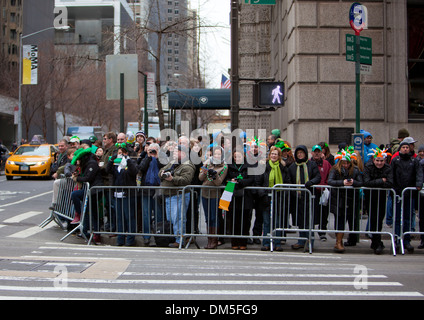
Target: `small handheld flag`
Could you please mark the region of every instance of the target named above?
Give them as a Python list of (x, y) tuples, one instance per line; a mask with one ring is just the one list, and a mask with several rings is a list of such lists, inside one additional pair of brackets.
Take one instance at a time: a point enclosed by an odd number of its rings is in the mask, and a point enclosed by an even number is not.
[(225, 189), (221, 197), (219, 204), (219, 209), (226, 210), (224, 211), (229, 211), (229, 207), (232, 200), (233, 194), (235, 187), (235, 183), (230, 181), (227, 184)]

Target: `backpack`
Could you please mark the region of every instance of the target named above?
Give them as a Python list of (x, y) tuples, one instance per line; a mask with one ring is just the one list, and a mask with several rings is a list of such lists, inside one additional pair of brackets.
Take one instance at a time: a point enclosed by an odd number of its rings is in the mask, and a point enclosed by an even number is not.
[(156, 227), (155, 230), (157, 235), (155, 237), (154, 235), (155, 242), (157, 247), (168, 247), (170, 243), (174, 243), (175, 241), (175, 237), (165, 236), (161, 236), (161, 234), (163, 234), (167, 235), (171, 234), (171, 222), (169, 221), (165, 221), (161, 222), (158, 222)]

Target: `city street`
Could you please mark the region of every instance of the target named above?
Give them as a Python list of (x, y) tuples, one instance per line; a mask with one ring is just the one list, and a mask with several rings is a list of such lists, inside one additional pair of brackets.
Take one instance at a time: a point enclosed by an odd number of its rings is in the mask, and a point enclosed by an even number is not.
[[(81, 238), (71, 236), (61, 243), (60, 240), (66, 233), (53, 222), (43, 229), (37, 226), (48, 217), (52, 193), (52, 180), (16, 179), (8, 182), (3, 174), (0, 179), (0, 299), (125, 299), (166, 300), (170, 299), (187, 300), (186, 307), (195, 306), (194, 300), (242, 300), (244, 305), (251, 305), (243, 311), (254, 312), (251, 300), (314, 299), (334, 300), (339, 299), (424, 299), (424, 251), (416, 249), (413, 255), (391, 255), (386, 241), (386, 254), (376, 257), (369, 248), (369, 241), (363, 240), (357, 248), (347, 249), (345, 254), (333, 254), (334, 239), (330, 237), (327, 243), (316, 241), (316, 250), (312, 255), (290, 249), (291, 242), (284, 246), (284, 252), (261, 252), (259, 244), (250, 246), (247, 251), (232, 251), (229, 246), (216, 250), (197, 249), (194, 245), (184, 250), (149, 247), (116, 247), (108, 245), (87, 246)], [(232, 311), (223, 308), (183, 309), (188, 313), (197, 311), (199, 315)], [(169, 301), (169, 308), (157, 311), (164, 314), (181, 312)]]

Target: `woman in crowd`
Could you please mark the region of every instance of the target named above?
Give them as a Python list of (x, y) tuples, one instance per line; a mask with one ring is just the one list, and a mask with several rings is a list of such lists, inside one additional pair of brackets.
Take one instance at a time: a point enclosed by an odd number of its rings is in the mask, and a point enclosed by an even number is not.
[[(336, 155), (335, 160), (338, 160), (337, 164), (331, 169), (328, 179), (328, 185), (336, 187), (350, 186), (353, 187), (361, 187), (363, 182), (362, 176), (358, 168), (352, 164), (352, 160), (353, 156), (345, 150), (343, 150)], [(336, 211), (335, 230), (345, 230), (346, 221), (352, 229), (354, 225), (355, 199), (358, 196), (354, 189), (347, 189), (343, 190), (339, 189), (333, 189), (331, 194), (332, 194), (331, 202)], [(342, 253), (346, 250), (343, 245), (343, 233), (339, 232), (336, 235), (336, 245), (334, 249), (335, 253)]]
[[(146, 187), (156, 187), (160, 185), (159, 171), (163, 166), (158, 159), (159, 153), (159, 145), (155, 143), (152, 143), (147, 146), (147, 156), (144, 157), (138, 167), (138, 171), (141, 177), (140, 185)], [(163, 221), (162, 212), (162, 205), (158, 198), (159, 190), (154, 188), (150, 189), (144, 189), (141, 190), (141, 200), (142, 209), (141, 207), (142, 215), (142, 230), (145, 235), (151, 232), (151, 217), (153, 216), (156, 224)], [(150, 236), (144, 235), (144, 244), (147, 245), (150, 243)]]
[(326, 142), (321, 142), (318, 144), (322, 149), (323, 159), (328, 161), (332, 167), (335, 163), (334, 156), (332, 155), (330, 151), (329, 146)]
[[(214, 188), (202, 188), (202, 203), (205, 214), (206, 222), (208, 226), (208, 235), (217, 235), (219, 226), (219, 201), (222, 191), (216, 188), (223, 185), (223, 182), (228, 172), (228, 167), (224, 160), (224, 152), (222, 147), (215, 147), (213, 150), (213, 156), (206, 161), (200, 171), (199, 180), (203, 182), (202, 186), (208, 186)], [(205, 249), (215, 249), (218, 245), (218, 238), (213, 236), (208, 237), (208, 243)]]
[[(90, 187), (102, 186), (103, 183), (98, 164), (93, 153), (91, 152), (91, 148), (85, 149), (80, 148), (75, 152), (71, 163), (75, 165), (78, 161), (80, 170), (72, 175), (72, 179), (76, 182), (80, 183), (84, 183), (88, 182)], [(75, 212), (75, 218), (70, 224), (79, 224), (82, 212), (82, 208), (81, 203), (84, 197), (84, 190), (72, 191), (71, 198), (74, 204)], [(92, 226), (94, 231), (98, 230), (97, 204), (98, 202), (97, 193), (97, 190), (91, 193), (91, 202), (89, 211), (92, 215), (91, 219), (92, 221)], [(83, 222), (83, 233), (88, 239), (88, 229), (90, 226), (90, 218), (89, 214), (85, 214)], [(97, 233), (93, 238), (96, 243), (100, 242), (100, 238)]]
[[(255, 181), (254, 176), (249, 176), (248, 172), (249, 166), (244, 155), (244, 150), (235, 148), (232, 153), (233, 157), (231, 164), (228, 165), (228, 173), (226, 177), (226, 183), (231, 182), (235, 183), (235, 186), (232, 200), (229, 207), (229, 211), (227, 213), (227, 220), (230, 224), (232, 226), (231, 231), (233, 235), (249, 236), (251, 217), (251, 211), (253, 204), (251, 192), (242, 190), (246, 187), (253, 186)], [(232, 249), (236, 250), (238, 249), (243, 250), (247, 250), (247, 237), (243, 238), (232, 238), (231, 241)]]
[[(387, 150), (381, 150), (378, 148), (369, 156), (372, 156), (372, 161), (368, 161), (365, 166), (364, 179), (364, 186), (369, 188), (390, 189), (393, 185), (393, 175), (391, 167), (385, 162), (388, 155)], [(387, 202), (388, 194), (390, 194), (389, 190), (365, 190), (365, 195), (368, 200), (370, 205), (369, 210), (369, 231), (373, 232), (374, 231), (381, 232), (384, 218), (385, 218), (387, 207)], [(374, 249), (375, 254), (379, 254), (383, 253), (384, 245), (381, 239), (381, 234), (373, 234), (372, 237), (371, 249)]]
[(137, 169), (136, 162), (129, 157), (126, 143), (118, 143), (116, 146), (118, 147), (117, 152), (112, 156), (107, 165), (107, 172), (113, 175), (113, 186), (117, 187), (114, 191), (114, 195), (116, 206), (115, 206), (117, 222), (117, 229), (118, 233), (123, 233), (125, 232), (131, 235), (126, 236), (122, 234), (118, 234), (116, 244), (119, 246), (132, 246), (135, 244), (136, 222), (135, 202), (136, 189), (120, 188), (118, 186), (124, 187), (129, 186), (136, 186), (136, 181)]
[[(301, 145), (295, 148), (295, 163), (289, 167), (288, 171), (292, 182), (298, 185), (305, 185), (306, 188), (310, 190), (313, 185), (318, 185), (321, 181), (321, 177), (319, 169), (317, 165), (314, 161), (308, 161), (308, 151), (305, 145)], [(294, 225), (297, 225), (301, 229), (307, 229), (310, 227), (309, 214), (310, 210), (309, 203), (306, 191), (296, 191), (292, 192), (291, 191), (292, 199), (291, 205), (296, 207), (291, 209), (293, 216)], [(292, 245), (292, 249), (296, 250), (304, 247), (306, 242), (304, 239), (299, 239), (296, 244)], [(308, 238), (310, 234), (306, 231), (299, 232), (299, 236), (303, 238)], [(313, 245), (313, 236), (311, 240)]]
[[(263, 235), (264, 237), (261, 251), (270, 251), (270, 239), (266, 238), (270, 233), (272, 229), (284, 227), (281, 222), (286, 220), (284, 216), (286, 211), (281, 207), (284, 202), (284, 198), (287, 198), (287, 192), (283, 192), (275, 191), (276, 196), (276, 200), (273, 204), (273, 215), (274, 225), (271, 227), (271, 200), (266, 190), (262, 189), (258, 189), (258, 200), (262, 203), (258, 206), (262, 208), (263, 222)], [(280, 149), (275, 146), (270, 148), (269, 157), (266, 163), (266, 166), (264, 174), (255, 176), (255, 184), (260, 187), (271, 188), (278, 184), (290, 184), (291, 182), (287, 168), (282, 163), (282, 153)], [(275, 239), (275, 251), (283, 251), (281, 244), (281, 239)], [(277, 238), (282, 236), (282, 232), (280, 231), (276, 233)]]

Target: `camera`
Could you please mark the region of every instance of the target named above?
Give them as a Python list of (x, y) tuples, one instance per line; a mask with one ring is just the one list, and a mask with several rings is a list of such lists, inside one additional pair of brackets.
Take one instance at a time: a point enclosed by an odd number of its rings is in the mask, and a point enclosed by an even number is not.
[(163, 171), (162, 175), (165, 179), (170, 177), (174, 175), (174, 170), (170, 169)]

